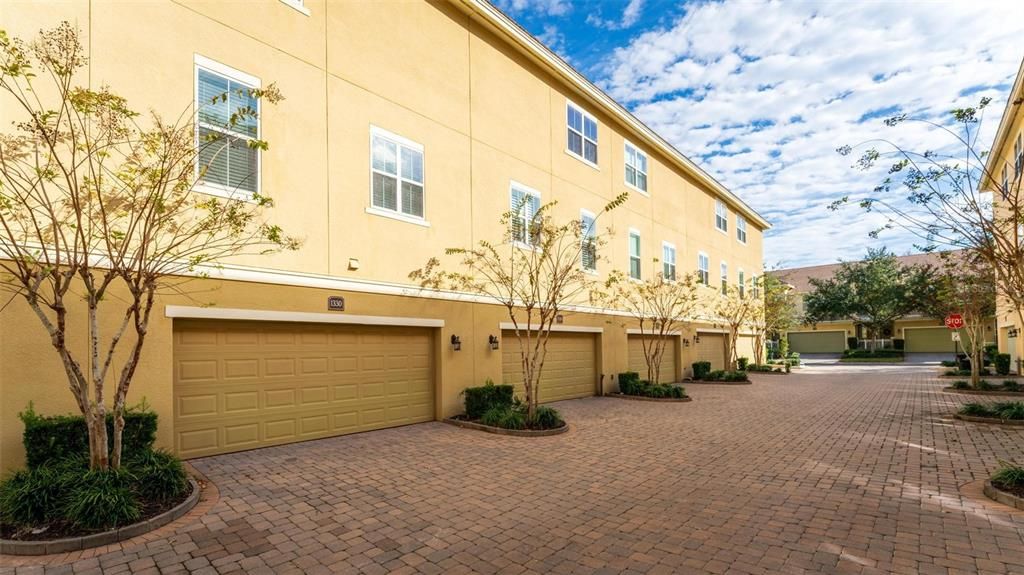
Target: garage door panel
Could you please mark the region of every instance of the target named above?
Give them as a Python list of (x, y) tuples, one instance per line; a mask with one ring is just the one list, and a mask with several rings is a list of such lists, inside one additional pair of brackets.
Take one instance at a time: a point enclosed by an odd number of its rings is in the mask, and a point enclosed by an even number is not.
[(944, 352), (953, 353), (955, 349), (955, 344), (952, 339), (952, 331), (943, 326), (942, 327), (916, 328), (907, 328), (904, 330), (905, 342), (905, 351), (912, 353), (939, 353)]
[(415, 328), (375, 328), (359, 326), (325, 326), (301, 324), (263, 324), (256, 322), (215, 322), (185, 321), (175, 323), (175, 424), (176, 446), (182, 457), (194, 457), (425, 421), (434, 420), (434, 390), (431, 358), (432, 338), (430, 330)]
[(790, 351), (800, 353), (842, 353), (846, 347), (846, 331), (817, 331), (815, 332), (791, 332), (787, 335)]
[[(630, 371), (638, 372), (641, 378), (646, 378), (648, 369), (644, 349), (644, 338), (648, 346), (652, 345), (656, 339), (652, 336), (630, 335), (628, 339), (628, 362)], [(670, 383), (675, 381), (676, 365), (677, 361), (676, 354), (676, 340), (678, 336), (669, 336), (666, 341), (659, 373), (660, 383)]]
[(695, 344), (697, 361), (705, 361), (710, 362), (712, 370), (724, 370), (726, 361), (725, 358), (725, 335), (720, 333), (696, 332), (699, 339)]
[[(538, 398), (539, 402), (549, 402), (595, 395), (596, 369), (596, 338), (591, 334), (553, 332), (549, 338)], [(514, 385), (516, 395), (523, 396), (521, 356), (519, 342), (514, 332), (506, 331), (502, 336), (503, 382)]]

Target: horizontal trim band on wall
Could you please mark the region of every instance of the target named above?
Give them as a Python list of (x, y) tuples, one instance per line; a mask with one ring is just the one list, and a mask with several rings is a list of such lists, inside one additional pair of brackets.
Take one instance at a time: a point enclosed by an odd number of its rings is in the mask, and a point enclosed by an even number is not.
[[(660, 334), (658, 334), (641, 330), (637, 328), (628, 328), (626, 331), (628, 335), (641, 335), (656, 336)], [(681, 335), (681, 331), (672, 331), (665, 334), (664, 335), (670, 336), (677, 336)]]
[[(551, 331), (556, 332), (600, 333), (603, 333), (604, 329), (602, 327), (582, 326), (578, 326), (559, 324), (555, 324), (551, 326)], [(516, 329), (516, 325), (511, 322), (501, 322), (499, 326), (501, 330), (507, 330), (511, 331)], [(528, 326), (524, 325), (519, 326), (519, 330), (529, 330), (536, 331), (540, 327), (536, 324), (532, 324)]]
[(346, 315), (342, 312), (336, 313), (328, 313), (227, 308), (166, 305), (164, 314), (169, 318), (194, 319), (211, 319), (257, 321), (341, 324), (416, 327), (444, 327), (445, 323), (444, 319), (356, 315)]

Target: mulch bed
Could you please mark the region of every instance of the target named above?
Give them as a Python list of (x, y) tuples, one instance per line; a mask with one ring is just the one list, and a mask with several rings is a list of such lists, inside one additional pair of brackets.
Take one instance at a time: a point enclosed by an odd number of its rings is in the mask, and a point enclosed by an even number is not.
[(543, 437), (557, 435), (567, 432), (570, 429), (567, 423), (560, 427), (551, 429), (509, 429), (485, 425), (476, 421), (466, 419), (464, 415), (461, 415), (443, 419), (442, 422), (459, 427), (482, 431), (494, 434), (521, 437)]
[(943, 387), (942, 391), (949, 393), (953, 393), (973, 395), (1004, 395), (1019, 396), (1024, 395), (1024, 391), (992, 390), (963, 389), (959, 389), (951, 387)]
[(686, 383), (688, 385), (697, 384), (720, 385), (749, 385), (753, 383), (749, 378), (747, 381), (715, 381), (693, 380), (687, 380)]
[(623, 399), (640, 401), (663, 402), (688, 402), (692, 401), (692, 397), (686, 396), (681, 398), (675, 397), (651, 397), (634, 395), (630, 395), (619, 393), (608, 393), (605, 397), (610, 397)]
[(1020, 486), (1007, 486), (986, 481), (983, 490), (986, 496), (1000, 503), (1014, 507), (1020, 510), (1024, 510), (1024, 487)]

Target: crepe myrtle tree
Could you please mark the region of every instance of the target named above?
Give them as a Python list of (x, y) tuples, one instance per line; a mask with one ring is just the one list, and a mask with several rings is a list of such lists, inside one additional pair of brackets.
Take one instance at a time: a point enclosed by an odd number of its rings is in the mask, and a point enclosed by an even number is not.
[(750, 323), (754, 333), (754, 364), (764, 364), (764, 352), (768, 339), (784, 340), (789, 329), (799, 322), (799, 311), (790, 286), (774, 274), (767, 273), (753, 280), (751, 293), (753, 297), (761, 299), (761, 313), (754, 313)]
[(810, 278), (812, 289), (805, 297), (805, 322), (815, 324), (824, 321), (847, 320), (864, 325), (872, 342), (879, 338), (885, 328), (900, 318), (916, 312), (921, 312), (924, 304), (921, 297), (933, 282), (933, 270), (928, 266), (909, 266), (901, 264), (895, 255), (884, 247), (879, 249), (869, 249), (864, 260), (855, 262), (842, 262), (830, 278)]
[(975, 253), (964, 251), (940, 252), (939, 264), (935, 266), (934, 281), (922, 290), (922, 311), (932, 317), (941, 318), (953, 313), (962, 314), (964, 327), (959, 330), (961, 347), (970, 358), (972, 385), (977, 387), (981, 380), (987, 322), (996, 313), (995, 275), (991, 266)]
[[(197, 143), (192, 107), (171, 123), (153, 112), (143, 117), (107, 87), (93, 89), (76, 84), (88, 60), (77, 30), (65, 22), (25, 43), (0, 31), (0, 88), (13, 116), (12, 131), (0, 134), (0, 287), (28, 306), (45, 329), (66, 373), (67, 382), (88, 429), (91, 467), (98, 470), (120, 467), (126, 401), (143, 349), (156, 296), (164, 292), (183, 293), (186, 275), (197, 275), (230, 255), (296, 248), (298, 243), (261, 217), (272, 201), (257, 193), (220, 198), (192, 193), (207, 166), (198, 164), (199, 153), (213, 159), (239, 143), (227, 136), (235, 125), (256, 119), (255, 108), (235, 109), (216, 136)], [(281, 96), (273, 86), (263, 90), (249, 90), (249, 96), (274, 103)], [(69, 332), (86, 332), (85, 352), (68, 342)], [(86, 314), (71, 313), (70, 303), (84, 302)], [(103, 317), (120, 318), (109, 332), (104, 326)], [(109, 438), (106, 424), (108, 413), (113, 417), (113, 437)], [(265, 151), (266, 142), (250, 141), (248, 145)], [(115, 361), (121, 368), (115, 376), (111, 372)], [(214, 100), (228, 101), (225, 93)]]
[(718, 319), (723, 322), (727, 328), (728, 345), (729, 349), (728, 370), (733, 371), (737, 370), (738, 364), (738, 350), (737, 346), (740, 330), (744, 327), (751, 327), (759, 314), (763, 314), (763, 300), (748, 293), (746, 289), (740, 290), (738, 286), (728, 285), (724, 292), (716, 292), (709, 296), (711, 300), (711, 308)]
[[(854, 165), (856, 169), (879, 174), (880, 183), (870, 191), (840, 198), (829, 207), (835, 210), (851, 204), (886, 215), (886, 224), (870, 232), (874, 238), (887, 229), (901, 229), (917, 237), (921, 251), (955, 248), (967, 250), (991, 267), (998, 293), (1017, 315), (1019, 325), (1024, 325), (1024, 196), (1021, 191), (1024, 178), (1024, 150), (1015, 150), (1011, 160), (993, 159), (979, 143), (985, 111), (992, 99), (985, 97), (976, 106), (953, 109), (945, 121), (903, 114), (884, 120), (885, 128), (894, 129), (909, 125), (922, 126), (941, 137), (945, 144), (936, 149), (912, 149), (893, 137), (880, 137), (855, 146), (845, 145), (836, 150), (845, 157), (860, 153)], [(1020, 106), (1024, 99), (1008, 102), (1008, 107)]]
[(647, 380), (656, 383), (660, 381), (661, 364), (668, 346), (679, 331), (693, 316), (701, 305), (700, 290), (701, 285), (696, 272), (673, 279), (666, 279), (663, 273), (656, 274), (653, 278), (641, 281), (634, 280), (618, 269), (609, 274), (605, 282), (596, 286), (591, 292), (591, 301), (603, 307), (625, 311), (639, 327), (642, 336), (641, 343), (647, 368)]
[(595, 217), (586, 219), (556, 220), (554, 213), (556, 202), (540, 205), (535, 196), (525, 196), (499, 218), (499, 224), (504, 233), (498, 241), (481, 240), (475, 246), (445, 249), (448, 264), (435, 257), (429, 259), (425, 266), (410, 273), (409, 278), (424, 288), (456, 291), (477, 295), (500, 304), (506, 309), (519, 345), (527, 419), (534, 420), (538, 403), (538, 393), (550, 335), (557, 318), (568, 306), (582, 303), (594, 283), (593, 276), (583, 266), (584, 260), (595, 263), (612, 230), (597, 230), (597, 222), (604, 214), (622, 205), (629, 197), (624, 193), (612, 200)]

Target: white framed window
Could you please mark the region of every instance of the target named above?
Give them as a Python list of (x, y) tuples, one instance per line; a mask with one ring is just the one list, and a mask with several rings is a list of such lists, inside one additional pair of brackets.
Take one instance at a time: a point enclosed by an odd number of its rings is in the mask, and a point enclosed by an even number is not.
[(629, 186), (645, 194), (648, 193), (648, 156), (626, 140), (624, 143), (625, 183)]
[(513, 242), (528, 247), (534, 247), (538, 245), (540, 240), (540, 227), (537, 219), (541, 204), (540, 192), (514, 181), (510, 184), (510, 209), (513, 215), (511, 222), (511, 234)]
[(737, 231), (737, 240), (746, 245), (747, 241), (747, 222), (743, 216), (737, 215), (736, 225)]
[(676, 249), (674, 245), (668, 242), (662, 242), (663, 254), (662, 258), (663, 268), (663, 278), (670, 281), (676, 281)]
[(1001, 180), (1001, 184), (1002, 188), (1000, 192), (1003, 196), (1005, 198), (1009, 192), (1009, 183), (1008, 168), (1005, 164), (1002, 169)]
[(291, 7), (307, 16), (311, 15), (310, 9), (306, 7), (303, 0), (279, 0), (283, 3)]
[(424, 176), (424, 150), (422, 145), (377, 127), (371, 126), (370, 139), (371, 158), (370, 165), (371, 208), (367, 212), (407, 220), (414, 220), (417, 224), (424, 219), (424, 201), (425, 197)]
[(740, 298), (744, 298), (746, 294), (745, 277), (744, 270), (738, 269), (738, 282), (737, 284)]
[(709, 274), (710, 264), (710, 260), (707, 254), (703, 252), (699, 252), (698, 257), (698, 282), (710, 286), (710, 278)]
[[(260, 151), (255, 144), (261, 134), (260, 103), (253, 92), (261, 87), (260, 79), (195, 53), (194, 58), (197, 156), (196, 161), (197, 191), (230, 198), (250, 198), (261, 190)], [(241, 110), (245, 111), (240, 120), (236, 114)]]
[(728, 210), (726, 204), (720, 200), (715, 200), (715, 224), (717, 229), (727, 233), (728, 229)]
[(1014, 151), (1015, 178), (1019, 178), (1024, 167), (1024, 145), (1022, 145), (1022, 136), (1019, 132), (1015, 142)]
[(751, 294), (754, 299), (760, 299), (760, 291), (759, 276), (752, 276), (751, 281)]
[(597, 168), (598, 158), (598, 124), (596, 118), (585, 111), (567, 99), (566, 105), (567, 113), (567, 152), (592, 165)]
[(728, 289), (728, 264), (723, 260), (720, 264), (721, 288), (722, 295), (727, 295)]
[(581, 266), (584, 271), (596, 273), (597, 268), (596, 223), (595, 214), (586, 210), (581, 210)]
[(629, 232), (629, 276), (634, 279), (640, 280), (642, 276), (641, 271), (641, 237), (639, 231), (631, 229)]

